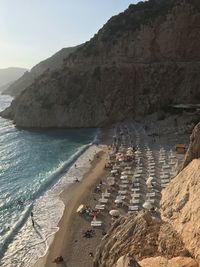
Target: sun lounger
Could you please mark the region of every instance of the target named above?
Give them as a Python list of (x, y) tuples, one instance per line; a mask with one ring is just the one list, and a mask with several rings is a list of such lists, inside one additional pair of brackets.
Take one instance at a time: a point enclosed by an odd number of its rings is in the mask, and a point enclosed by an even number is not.
[(105, 205), (96, 205), (95, 208), (95, 210), (104, 210), (105, 209)]
[(128, 185), (126, 184), (120, 184), (119, 187), (122, 188), (128, 188)]
[(110, 197), (111, 193), (107, 192), (106, 193), (102, 193), (102, 198), (109, 197)]
[(129, 184), (129, 180), (122, 180), (121, 183), (124, 184)]
[(141, 208), (137, 205), (132, 205), (128, 207), (129, 211), (137, 211)]
[(165, 169), (170, 169), (170, 166), (168, 165), (163, 165), (162, 168)]
[(149, 171), (155, 171), (155, 166), (148, 166), (147, 169)]
[(141, 189), (139, 188), (133, 188), (130, 190), (134, 193), (133, 194), (137, 193), (136, 194), (141, 192)]
[(133, 182), (132, 187), (133, 188), (139, 188), (140, 187), (140, 183), (138, 182), (139, 183)]
[(149, 176), (156, 176), (155, 173), (155, 171), (151, 171), (153, 170), (149, 171), (148, 170)]
[(140, 178), (141, 176), (141, 174), (134, 174), (135, 179), (136, 178)]
[(159, 178), (164, 179), (168, 179), (169, 178), (169, 174), (163, 174), (159, 176), (161, 177)]
[(155, 192), (151, 192), (146, 194), (147, 198), (155, 197), (156, 195), (156, 193)]
[(127, 190), (120, 190), (119, 189), (118, 194), (122, 195), (126, 195), (127, 194)]
[(125, 167), (125, 170), (131, 170), (131, 167)]
[[(136, 194), (132, 194), (132, 197), (135, 199), (138, 199), (143, 198), (143, 195), (139, 193), (134, 193)], [(133, 203), (130, 201), (134, 200), (133, 199), (129, 201), (131, 202), (130, 203)]]
[(107, 203), (108, 201), (108, 199), (104, 198), (99, 199), (99, 202), (102, 203)]
[(98, 221), (95, 220), (91, 221), (91, 226), (94, 227), (98, 227), (102, 226), (102, 221)]
[(176, 156), (174, 155), (169, 155), (169, 159), (176, 159)]
[(136, 194), (131, 194), (132, 199), (130, 201), (131, 204), (137, 204), (141, 203), (141, 200), (139, 199), (135, 199), (134, 196)]
[(115, 197), (117, 198), (115, 199), (119, 199), (123, 200), (127, 197), (124, 195), (119, 195)]
[(148, 165), (151, 166), (155, 166), (157, 164), (154, 162), (148, 162)]
[(171, 165), (176, 165), (176, 162), (174, 161), (169, 161), (168, 164)]

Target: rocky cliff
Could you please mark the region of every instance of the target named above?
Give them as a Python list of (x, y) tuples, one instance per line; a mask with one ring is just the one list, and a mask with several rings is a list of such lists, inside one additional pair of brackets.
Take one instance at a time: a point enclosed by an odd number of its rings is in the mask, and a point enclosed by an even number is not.
[(163, 191), (161, 204), (162, 212), (162, 217), (164, 221), (170, 222), (173, 228), (178, 232), (182, 239), (186, 247), (193, 256), (200, 262), (200, 236), (199, 232), (200, 228), (199, 224), (200, 216), (200, 203), (199, 199), (200, 191), (200, 156), (199, 152), (200, 148), (200, 122), (194, 129), (190, 138), (190, 143), (181, 172), (172, 180), (167, 188)]
[(122, 217), (117, 221), (113, 225), (101, 242), (97, 250), (94, 260), (94, 267), (127, 267), (131, 266), (142, 267), (196, 267), (200, 266), (200, 203), (199, 199), (200, 193), (200, 161), (199, 157), (200, 143), (200, 122), (193, 130), (190, 140), (190, 144), (186, 155), (183, 169), (170, 183), (162, 192), (161, 207), (161, 219), (154, 213), (141, 212), (137, 215)]
[(67, 58), (62, 67), (57, 71), (45, 73), (23, 92), (1, 116), (13, 119), (17, 126), (26, 127), (95, 127), (100, 126), (129, 117), (141, 115), (157, 110), (170, 104), (189, 102), (195, 103), (200, 100), (199, 90), (200, 78), (199, 74), (200, 70), (200, 36), (199, 32), (200, 18), (200, 2), (196, 0), (150, 0), (146, 2), (141, 2), (136, 5), (130, 5), (128, 9), (117, 16), (112, 17), (95, 36)]
[(65, 48), (62, 49), (52, 56), (34, 66), (30, 71), (26, 71), (22, 77), (17, 77), (18, 79), (7, 87), (4, 91), (3, 94), (8, 94), (12, 96), (17, 96), (34, 82), (41, 75), (46, 71), (52, 71), (58, 69), (63, 64), (63, 60), (78, 48), (78, 45), (77, 47), (73, 47)]
[(144, 213), (142, 212), (135, 216), (123, 217), (116, 221), (102, 241), (97, 250), (94, 260), (94, 267), (126, 267), (131, 266), (140, 267), (151, 267), (149, 266), (158, 267), (164, 266), (173, 267), (177, 266), (180, 267), (198, 267), (196, 261), (191, 258), (189, 253), (185, 248), (185, 246), (179, 234), (173, 229), (169, 223), (166, 223), (153, 216), (149, 213)]
[(190, 137), (190, 142), (189, 147), (186, 154), (183, 165), (181, 169), (183, 169), (194, 159), (199, 159), (200, 157), (200, 123), (198, 123), (194, 129), (191, 136)]
[(174, 178), (167, 188), (165, 189), (163, 193), (161, 205), (162, 209), (162, 215), (164, 220), (170, 222), (173, 227), (180, 235), (186, 247), (195, 258), (200, 262), (200, 231), (200, 227), (199, 223), (200, 217), (200, 203), (199, 199), (200, 191), (200, 159), (195, 159), (184, 169), (180, 172), (178, 176)]

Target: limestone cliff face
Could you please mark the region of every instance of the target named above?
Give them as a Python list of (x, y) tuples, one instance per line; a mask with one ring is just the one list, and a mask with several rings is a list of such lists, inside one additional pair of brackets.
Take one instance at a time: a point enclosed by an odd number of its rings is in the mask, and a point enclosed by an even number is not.
[(190, 144), (188, 150), (186, 154), (184, 163), (182, 169), (178, 175), (171, 181), (167, 188), (163, 191), (162, 196), (161, 204), (162, 216), (163, 220), (170, 222), (172, 226), (180, 235), (186, 247), (189, 251), (193, 257), (197, 259), (198, 263), (200, 263), (200, 233), (199, 235), (200, 227), (200, 203), (199, 199), (200, 193), (200, 151), (200, 122), (194, 129), (190, 138)]
[(184, 162), (182, 168), (183, 170), (193, 159), (197, 159), (200, 158), (200, 123), (198, 124), (197, 124), (193, 131), (191, 136), (190, 137), (190, 142), (189, 147), (186, 154)]
[(199, 32), (200, 18), (200, 3), (196, 0), (150, 0), (150, 1), (131, 6), (124, 12), (112, 18), (108, 22), (94, 37), (66, 59), (63, 66), (59, 70), (44, 74), (22, 93), (2, 115), (12, 119), (18, 126), (25, 127), (97, 127), (129, 117), (145, 114), (170, 104), (189, 102), (195, 103), (200, 100), (199, 90), (200, 78), (199, 74), (200, 70), (200, 36)]
[(170, 222), (175, 230), (180, 234), (186, 247), (195, 258), (200, 262), (200, 223), (199, 225), (200, 217), (200, 203), (199, 199), (200, 193), (200, 159), (195, 159), (179, 173), (179, 175), (172, 180), (167, 188), (163, 192), (161, 205), (162, 209), (162, 215), (164, 220)]
[(189, 257), (175, 257), (171, 259), (169, 259), (162, 257), (155, 257), (151, 258), (147, 258), (143, 260), (140, 262), (141, 266), (142, 267), (199, 267), (199, 264), (193, 259)]
[[(138, 266), (135, 260), (139, 262), (139, 266), (148, 266), (142, 261), (146, 258), (162, 256), (162, 261), (168, 262), (172, 258), (177, 257), (190, 256), (185, 248), (183, 243), (178, 233), (171, 228), (170, 224), (161, 221), (156, 218), (152, 217), (150, 213), (141, 213), (136, 216), (123, 217), (116, 221), (107, 234), (101, 242), (97, 250), (94, 260), (94, 267), (119, 267)], [(128, 265), (128, 261), (127, 256), (131, 262), (132, 260), (132, 265)], [(182, 267), (187, 265), (178, 265)]]

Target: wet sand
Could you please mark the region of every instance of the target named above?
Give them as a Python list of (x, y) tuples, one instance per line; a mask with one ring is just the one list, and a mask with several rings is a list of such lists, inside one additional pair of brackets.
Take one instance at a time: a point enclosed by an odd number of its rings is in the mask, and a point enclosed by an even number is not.
[[(64, 191), (61, 196), (65, 204), (65, 210), (61, 220), (59, 223), (59, 230), (56, 234), (54, 239), (46, 256), (39, 260), (34, 266), (39, 267), (47, 266), (45, 267), (57, 266), (53, 261), (57, 256), (63, 255), (64, 261), (60, 266), (68, 266), (69, 262), (71, 266), (85, 266), (89, 267), (92, 266), (92, 258), (88, 254), (91, 250), (94, 251), (99, 242), (99, 238), (101, 238), (102, 234), (102, 229), (95, 230), (95, 237), (91, 239), (87, 240), (82, 238), (82, 230), (90, 228), (90, 221), (87, 221), (77, 214), (76, 210), (81, 203), (87, 204), (92, 206), (92, 200), (94, 203), (96, 199), (92, 199), (91, 196), (93, 189), (100, 179), (104, 177), (106, 173), (104, 169), (105, 164), (106, 160), (106, 155), (105, 148), (104, 146), (104, 151), (98, 153), (99, 158), (95, 157), (92, 163), (91, 169), (85, 174), (81, 182), (73, 184), (72, 186)], [(82, 239), (81, 241), (79, 237)], [(86, 243), (83, 241), (87, 241)]]

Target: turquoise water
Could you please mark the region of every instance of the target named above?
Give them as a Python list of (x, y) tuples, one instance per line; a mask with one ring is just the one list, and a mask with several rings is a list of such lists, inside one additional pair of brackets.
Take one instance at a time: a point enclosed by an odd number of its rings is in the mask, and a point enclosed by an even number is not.
[[(78, 151), (81, 153), (81, 150), (94, 139), (96, 133), (96, 129), (64, 130), (57, 130), (35, 131), (19, 130), (15, 128), (11, 121), (0, 118), (0, 253), (1, 257), (12, 240), (13, 236), (17, 234), (17, 230), (21, 227), (30, 211), (35, 200), (39, 198), (44, 192), (50, 188), (69, 167)], [(10, 104), (11, 98), (7, 96), (0, 96), (0, 111)]]

